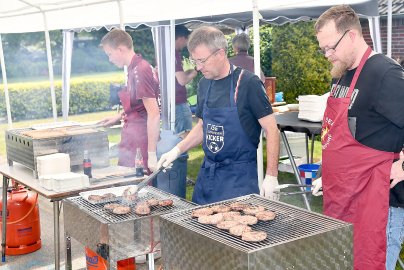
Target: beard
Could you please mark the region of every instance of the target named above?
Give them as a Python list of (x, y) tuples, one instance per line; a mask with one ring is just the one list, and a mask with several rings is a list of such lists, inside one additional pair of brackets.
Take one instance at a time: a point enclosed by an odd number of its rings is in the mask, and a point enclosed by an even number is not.
[(345, 62), (339, 62), (332, 66), (331, 70), (331, 74), (332, 78), (338, 78), (342, 77), (345, 72), (347, 71), (348, 67), (347, 63)]
[(335, 63), (335, 65), (333, 65), (330, 72), (332, 76), (332, 78), (341, 78), (344, 74), (354, 63), (354, 59), (350, 60), (352, 61), (341, 60)]

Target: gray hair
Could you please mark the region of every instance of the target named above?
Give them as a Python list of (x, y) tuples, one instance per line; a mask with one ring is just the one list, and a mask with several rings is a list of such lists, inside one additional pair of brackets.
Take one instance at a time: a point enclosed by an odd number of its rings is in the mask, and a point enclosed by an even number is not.
[(242, 33), (237, 35), (233, 38), (232, 43), (233, 48), (241, 52), (247, 52), (250, 46), (250, 40), (249, 36), (246, 33)]
[(100, 45), (101, 47), (105, 45), (107, 45), (111, 47), (112, 48), (116, 49), (117, 47), (122, 45), (127, 47), (129, 49), (133, 49), (133, 41), (130, 35), (126, 32), (120, 29), (115, 28), (106, 34), (102, 39)]
[(216, 28), (211, 26), (203, 26), (198, 28), (193, 31), (189, 37), (188, 42), (188, 48), (189, 52), (193, 52), (198, 46), (203, 45), (207, 46), (211, 52), (213, 52), (220, 49), (224, 49), (226, 53), (228, 44), (223, 32)]

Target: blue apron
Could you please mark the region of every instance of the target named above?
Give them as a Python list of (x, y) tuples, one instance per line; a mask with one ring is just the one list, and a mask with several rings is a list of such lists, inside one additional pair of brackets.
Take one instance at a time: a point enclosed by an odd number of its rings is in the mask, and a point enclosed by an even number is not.
[(231, 70), (230, 99), (230, 107), (216, 108), (208, 108), (207, 103), (213, 81), (212, 80), (206, 93), (203, 110), (203, 140), (202, 145), (205, 155), (195, 186), (192, 201), (201, 205), (233, 198), (253, 193), (259, 193), (257, 170), (257, 149), (250, 139), (245, 133), (240, 123), (235, 99), (234, 99), (238, 86), (234, 90), (234, 74), (232, 65)]

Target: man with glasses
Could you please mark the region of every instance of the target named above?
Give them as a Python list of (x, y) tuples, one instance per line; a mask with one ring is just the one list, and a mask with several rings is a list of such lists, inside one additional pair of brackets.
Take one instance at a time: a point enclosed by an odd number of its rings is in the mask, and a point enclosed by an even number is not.
[[(373, 52), (364, 40), (358, 16), (347, 4), (330, 8), (320, 16), (315, 25), (316, 35), (322, 52), (332, 65), (331, 74), (333, 78), (322, 127), (322, 178), (314, 181), (313, 195), (317, 195), (321, 186), (324, 194), (324, 213), (332, 217), (353, 223), (354, 227), (354, 269), (393, 269), (400, 251), (404, 220), (404, 211), (400, 207), (404, 206), (404, 181), (404, 157), (398, 158), (404, 143), (404, 115), (403, 111), (404, 95), (404, 75), (402, 67), (395, 61), (383, 55)], [(387, 230), (387, 264), (386, 261), (386, 224)], [(389, 212), (389, 191), (391, 207)]]
[(185, 139), (168, 152), (162, 155), (158, 163), (158, 167), (162, 166), (167, 167), (183, 152), (202, 143), (205, 156), (195, 186), (192, 200), (199, 204), (206, 204), (259, 192), (257, 172), (257, 148), (262, 127), (267, 134), (267, 160), (266, 175), (261, 188), (261, 194), (272, 199), (277, 199), (273, 192), (278, 184), (277, 174), (279, 147), (279, 134), (271, 106), (262, 83), (258, 77), (250, 72), (231, 65), (227, 57), (227, 40), (221, 31), (213, 27), (202, 27), (193, 31), (189, 38), (188, 47), (191, 57), (197, 68), (204, 76), (200, 81), (198, 87), (196, 116), (200, 119)]

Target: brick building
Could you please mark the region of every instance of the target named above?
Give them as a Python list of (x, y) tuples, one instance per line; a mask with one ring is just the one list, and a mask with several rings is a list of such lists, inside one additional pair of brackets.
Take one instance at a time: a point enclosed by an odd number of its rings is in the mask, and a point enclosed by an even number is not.
[[(391, 55), (393, 59), (404, 59), (404, 0), (392, 0), (392, 36)], [(380, 28), (380, 34), (381, 38), (382, 50), (383, 54), (387, 54), (387, 34), (388, 0), (379, 0)], [(362, 28), (364, 37), (368, 44), (372, 44), (369, 28), (368, 21), (366, 20), (362, 20)]]

